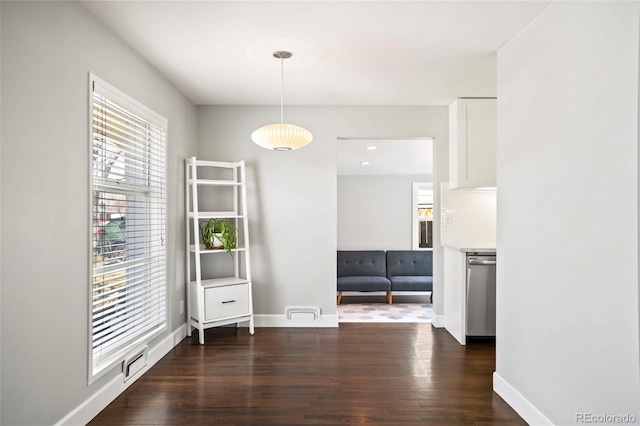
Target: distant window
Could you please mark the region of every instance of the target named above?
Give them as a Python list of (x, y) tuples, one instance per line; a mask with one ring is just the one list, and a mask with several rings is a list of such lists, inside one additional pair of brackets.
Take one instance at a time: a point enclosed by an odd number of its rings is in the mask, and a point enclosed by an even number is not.
[(166, 314), (165, 185), (165, 150), (167, 121), (126, 95), (92, 75), (91, 80), (91, 162), (92, 166), (91, 187), (90, 326), (90, 382), (119, 362), (132, 350), (142, 345), (166, 329)]
[(433, 249), (433, 190), (432, 183), (425, 182), (413, 183), (413, 234), (412, 238), (413, 244), (413, 249)]

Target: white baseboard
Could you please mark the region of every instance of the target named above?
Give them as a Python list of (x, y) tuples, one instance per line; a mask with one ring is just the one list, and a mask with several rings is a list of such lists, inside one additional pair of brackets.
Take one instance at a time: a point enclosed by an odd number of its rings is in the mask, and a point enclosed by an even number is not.
[(279, 327), (284, 328), (289, 327), (312, 328), (334, 328), (338, 327), (338, 315), (328, 315), (322, 314), (319, 320), (303, 321), (287, 320), (285, 315), (254, 315), (254, 323), (255, 327)]
[(445, 320), (445, 316), (443, 315), (434, 315), (432, 322), (433, 327), (438, 328), (444, 328)]
[(185, 324), (169, 335), (158, 344), (149, 350), (146, 366), (135, 375), (138, 375), (125, 383), (122, 375), (118, 375), (101, 388), (95, 392), (86, 400), (56, 423), (55, 425), (73, 425), (86, 424), (98, 414), (132, 384), (172, 349), (186, 337), (186, 324)]
[(493, 374), (493, 390), (525, 420), (529, 425), (544, 426), (552, 426), (555, 424), (545, 416), (530, 402), (519, 392), (505, 380), (495, 371)]

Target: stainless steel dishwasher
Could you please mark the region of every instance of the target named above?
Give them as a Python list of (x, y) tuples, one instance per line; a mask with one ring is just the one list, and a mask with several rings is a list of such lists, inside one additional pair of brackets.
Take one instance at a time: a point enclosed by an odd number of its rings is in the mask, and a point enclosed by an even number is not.
[(473, 252), (467, 254), (466, 308), (466, 336), (496, 336), (496, 253), (481, 253)]

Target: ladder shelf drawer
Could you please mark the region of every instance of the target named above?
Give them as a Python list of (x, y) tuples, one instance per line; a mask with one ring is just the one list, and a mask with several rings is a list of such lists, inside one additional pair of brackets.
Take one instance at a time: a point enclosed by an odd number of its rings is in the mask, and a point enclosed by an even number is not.
[(239, 316), (243, 316), (249, 314), (249, 284), (240, 284), (231, 286), (204, 288), (204, 305), (205, 315), (204, 322), (213, 321), (221, 319)]

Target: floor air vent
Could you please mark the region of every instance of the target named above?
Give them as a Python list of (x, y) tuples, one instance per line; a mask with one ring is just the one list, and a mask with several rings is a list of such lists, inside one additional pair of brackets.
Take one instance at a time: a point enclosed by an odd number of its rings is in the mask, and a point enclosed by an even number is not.
[(148, 346), (145, 346), (144, 348), (138, 351), (133, 355), (124, 360), (123, 364), (123, 368), (124, 382), (126, 382), (147, 365), (147, 360)]
[(286, 307), (286, 320), (295, 321), (320, 321), (321, 310), (319, 307)]

